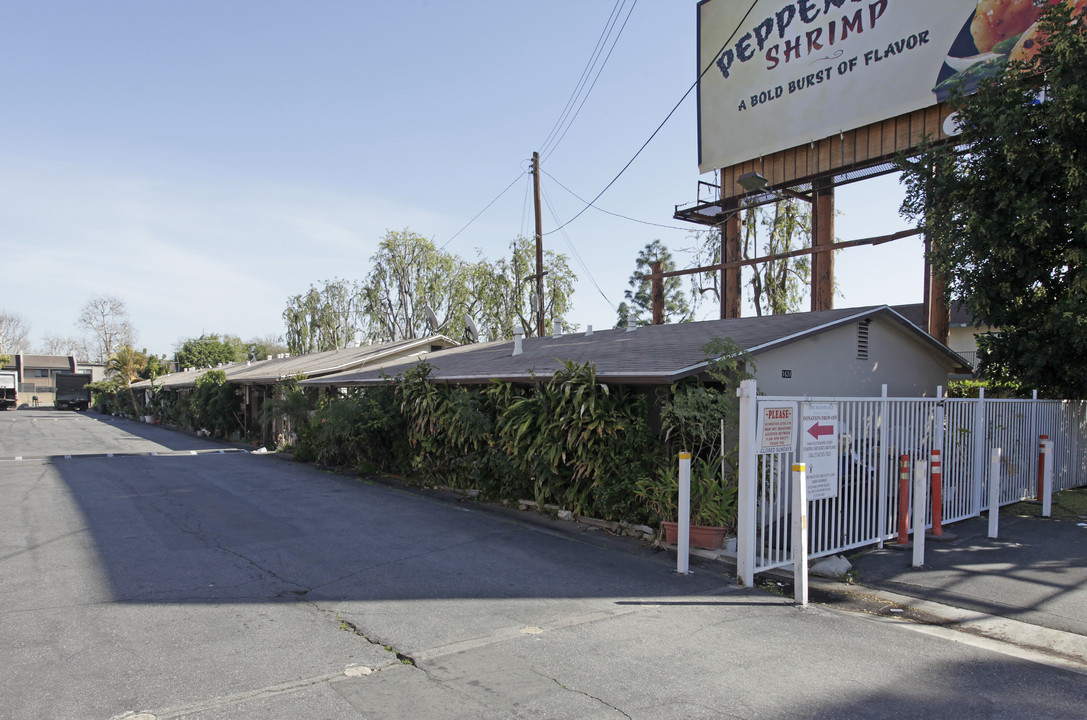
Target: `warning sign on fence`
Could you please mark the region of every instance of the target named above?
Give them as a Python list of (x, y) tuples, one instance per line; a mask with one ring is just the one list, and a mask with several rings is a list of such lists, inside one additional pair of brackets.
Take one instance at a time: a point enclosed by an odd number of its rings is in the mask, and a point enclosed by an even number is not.
[(838, 403), (802, 403), (800, 413), (801, 459), (806, 464), (807, 496), (808, 500), (820, 500), (837, 496), (839, 485), (839, 438)]
[(795, 402), (775, 401), (759, 402), (758, 408), (757, 439), (758, 453), (792, 452), (796, 448), (797, 428), (797, 407)]

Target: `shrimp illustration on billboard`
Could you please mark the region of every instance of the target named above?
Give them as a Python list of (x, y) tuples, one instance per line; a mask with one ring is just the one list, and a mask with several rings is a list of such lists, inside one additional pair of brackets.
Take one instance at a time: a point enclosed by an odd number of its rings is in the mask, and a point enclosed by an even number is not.
[(1077, 15), (1087, 6), (1087, 0), (978, 0), (977, 6), (950, 49), (934, 90), (939, 100), (944, 101), (956, 92), (969, 93), (974, 91), (981, 80), (1002, 73), (1010, 61), (1026, 62), (1033, 58), (1044, 39), (1038, 28), (1039, 20), (1047, 7), (1065, 2), (1073, 8), (1073, 13)]

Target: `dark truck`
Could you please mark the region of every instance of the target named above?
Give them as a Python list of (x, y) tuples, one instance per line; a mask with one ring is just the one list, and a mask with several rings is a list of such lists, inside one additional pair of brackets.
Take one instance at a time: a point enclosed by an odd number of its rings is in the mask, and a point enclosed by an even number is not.
[(18, 404), (17, 385), (17, 377), (15, 372), (7, 371), (0, 371), (0, 410), (5, 410), (9, 408), (17, 408)]
[(56, 390), (55, 397), (55, 408), (62, 409), (86, 410), (90, 407), (91, 391), (86, 385), (91, 382), (91, 375), (83, 373), (61, 372), (56, 374), (55, 379)]

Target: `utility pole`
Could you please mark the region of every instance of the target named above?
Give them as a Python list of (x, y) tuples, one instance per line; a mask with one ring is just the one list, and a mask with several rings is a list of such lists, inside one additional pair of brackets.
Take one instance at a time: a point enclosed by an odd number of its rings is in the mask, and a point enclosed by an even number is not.
[(543, 337), (545, 333), (544, 324), (544, 293), (543, 280), (544, 276), (543, 263), (542, 222), (540, 183), (540, 160), (538, 152), (533, 152), (532, 159), (532, 167), (534, 194), (535, 226), (536, 274), (536, 309), (538, 329), (538, 336)]

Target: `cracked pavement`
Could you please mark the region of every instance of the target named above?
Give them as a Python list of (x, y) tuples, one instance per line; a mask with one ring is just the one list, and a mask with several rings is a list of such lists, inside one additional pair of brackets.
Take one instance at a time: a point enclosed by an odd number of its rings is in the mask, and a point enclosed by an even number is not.
[(596, 533), (570, 534), (518, 512), (501, 511), (315, 470), (267, 456), (217, 452), (223, 445), (158, 428), (85, 414), (21, 411), (0, 416), (0, 718), (187, 718), (235, 720), (292, 718), (509, 718), (1014, 717), (1081, 718), (1087, 677), (996, 647), (931, 636), (902, 623), (812, 607), (797, 609), (787, 599), (735, 586), (734, 579), (708, 567), (679, 578), (672, 558), (637, 542)]

